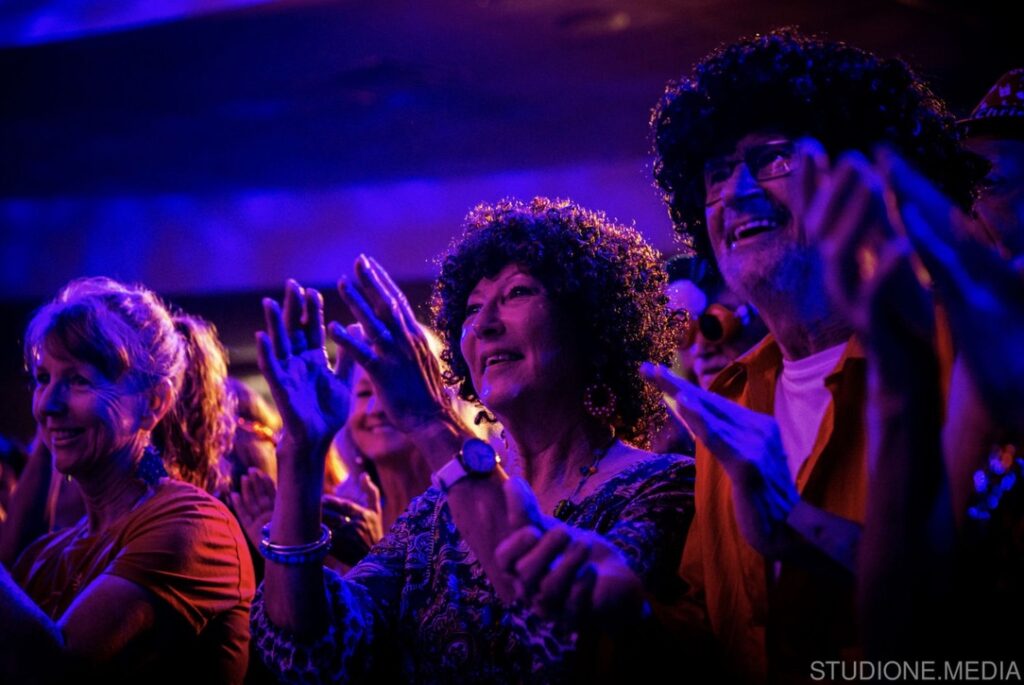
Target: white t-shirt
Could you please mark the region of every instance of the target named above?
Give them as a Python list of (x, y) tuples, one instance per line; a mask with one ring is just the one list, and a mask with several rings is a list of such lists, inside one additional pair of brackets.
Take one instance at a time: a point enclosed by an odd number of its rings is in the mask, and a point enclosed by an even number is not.
[(845, 350), (846, 342), (799, 360), (783, 360), (783, 369), (776, 386), (774, 414), (779, 426), (781, 440), (787, 456), (789, 470), (794, 480), (801, 466), (810, 455), (819, 432), (822, 421), (831, 400), (831, 394), (823, 380), (834, 371)]

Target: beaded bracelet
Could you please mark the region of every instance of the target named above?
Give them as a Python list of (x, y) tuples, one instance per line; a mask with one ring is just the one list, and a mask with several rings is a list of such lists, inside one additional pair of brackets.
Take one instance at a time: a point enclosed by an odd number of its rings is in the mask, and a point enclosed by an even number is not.
[(284, 565), (299, 565), (322, 562), (329, 552), (333, 536), (330, 528), (326, 524), (321, 524), (321, 537), (316, 541), (299, 545), (282, 545), (271, 542), (269, 538), (270, 528), (268, 523), (262, 530), (262, 539), (259, 545), (260, 554), (267, 560)]

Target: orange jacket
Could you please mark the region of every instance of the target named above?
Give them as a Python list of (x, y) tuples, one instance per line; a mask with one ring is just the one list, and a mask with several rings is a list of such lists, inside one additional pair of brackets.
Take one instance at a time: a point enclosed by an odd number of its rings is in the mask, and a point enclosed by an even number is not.
[[(853, 657), (858, 654), (852, 576), (827, 562), (813, 569), (784, 564), (776, 578), (772, 564), (746, 543), (735, 520), (730, 478), (702, 444), (697, 447), (696, 513), (683, 555), (680, 573), (689, 586), (686, 603), (703, 611), (704, 624), (714, 634), (735, 674), (747, 682), (809, 680), (812, 661)], [(797, 488), (804, 502), (858, 523), (864, 522), (867, 484), (865, 407), (866, 373), (864, 353), (858, 341), (851, 339), (835, 370), (825, 379), (832, 396), (812, 452), (797, 474)], [(771, 335), (720, 373), (710, 389), (752, 410), (773, 414), (776, 380), (782, 368), (782, 352)]]

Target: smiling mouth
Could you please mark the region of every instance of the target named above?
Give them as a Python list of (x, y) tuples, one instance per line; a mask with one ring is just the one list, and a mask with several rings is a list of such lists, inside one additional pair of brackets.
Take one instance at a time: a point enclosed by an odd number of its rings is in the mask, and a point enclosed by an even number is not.
[(72, 441), (85, 431), (82, 429), (50, 429), (50, 434), (52, 442), (56, 445), (63, 444)]
[(506, 352), (489, 355), (484, 359), (484, 370), (488, 369), (494, 366), (511, 362), (517, 361), (522, 359), (522, 355)]
[(729, 247), (731, 248), (742, 241), (750, 239), (756, 236), (776, 229), (781, 226), (781, 222), (776, 218), (760, 218), (746, 221), (734, 227), (730, 233)]

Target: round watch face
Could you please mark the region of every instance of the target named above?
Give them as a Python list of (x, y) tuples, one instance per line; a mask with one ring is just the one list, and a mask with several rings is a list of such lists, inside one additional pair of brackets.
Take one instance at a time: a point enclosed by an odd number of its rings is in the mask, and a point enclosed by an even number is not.
[(496, 451), (487, 443), (477, 438), (470, 438), (465, 442), (461, 451), (461, 462), (466, 471), (472, 474), (488, 474), (493, 471), (497, 463)]

